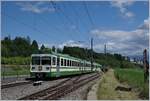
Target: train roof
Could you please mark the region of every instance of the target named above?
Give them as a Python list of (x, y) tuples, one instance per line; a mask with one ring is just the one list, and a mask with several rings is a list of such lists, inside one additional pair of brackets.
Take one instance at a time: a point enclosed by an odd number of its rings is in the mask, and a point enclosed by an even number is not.
[(84, 60), (77, 58), (71, 56), (67, 54), (54, 53), (51, 54), (61, 57), (72, 59), (82, 61)]
[(31, 57), (36, 56), (54, 56), (56, 55), (50, 54), (32, 54)]
[[(80, 61), (83, 63), (85, 62), (86, 63), (90, 64), (92, 62), (85, 60), (79, 58), (73, 57), (67, 54), (63, 54), (57, 53), (52, 52), (51, 54), (34, 54), (30, 55), (33, 57), (34, 56), (57, 56), (66, 58), (75, 60)], [(93, 64), (96, 65), (101, 66), (103, 66), (99, 64), (94, 62)]]

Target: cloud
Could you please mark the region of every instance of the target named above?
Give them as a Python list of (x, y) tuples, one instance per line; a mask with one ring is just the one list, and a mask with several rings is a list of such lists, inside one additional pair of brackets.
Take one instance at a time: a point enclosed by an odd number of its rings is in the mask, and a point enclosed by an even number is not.
[(46, 2), (38, 1), (39, 2), (33, 1), (29, 2), (17, 2), (16, 4), (21, 7), (19, 8), (23, 11), (27, 11), (39, 14), (45, 12), (54, 12), (55, 10), (50, 4), (46, 4)]
[(132, 5), (134, 2), (133, 0), (115, 0), (111, 2), (112, 7), (114, 7), (119, 8), (120, 12), (123, 16), (123, 17), (127, 18), (131, 18), (135, 16), (133, 12), (129, 11), (128, 11), (127, 7)]
[(131, 12), (126, 12), (125, 15), (126, 17), (130, 18), (134, 16), (135, 15)]
[(148, 27), (148, 20), (144, 20), (143, 24), (140, 25), (143, 26), (139, 28), (139, 27), (136, 29), (131, 31), (117, 30), (103, 30), (95, 29), (90, 31), (92, 32), (89, 32), (99, 38), (99, 40), (105, 40), (99, 43), (96, 43), (94, 47), (97, 51), (99, 51), (103, 52), (104, 50), (104, 44), (107, 44), (108, 48), (109, 51), (107, 52), (111, 52), (116, 53), (114, 52), (120, 53), (126, 55), (140, 55), (138, 54), (142, 55), (143, 49), (147, 48), (148, 50), (149, 44), (149, 31), (147, 25)]
[(77, 47), (85, 47), (86, 45), (82, 43), (71, 40), (69, 40), (65, 42), (57, 46), (62, 49), (64, 46), (68, 46), (72, 47), (76, 46)]
[(150, 19), (148, 18), (149, 19), (145, 19), (143, 25), (142, 23), (139, 27), (139, 29), (146, 29), (144, 30), (149, 29), (149, 27)]

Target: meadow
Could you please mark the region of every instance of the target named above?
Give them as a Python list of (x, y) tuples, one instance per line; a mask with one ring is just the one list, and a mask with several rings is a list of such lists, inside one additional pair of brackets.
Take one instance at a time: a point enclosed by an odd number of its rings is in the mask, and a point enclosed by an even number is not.
[(1, 69), (1, 74), (2, 78), (4, 76), (15, 76), (19, 75), (17, 76), (22, 75), (29, 75), (30, 73), (29, 69), (30, 71), (30, 67), (28, 66), (24, 66), (14, 65), (16, 66), (13, 65), (11, 66), (2, 66)]
[(129, 84), (132, 88), (134, 88), (139, 92), (140, 92), (139, 96), (145, 99), (148, 99), (149, 97), (149, 86), (148, 82), (146, 83), (144, 83), (144, 73), (142, 69), (124, 69), (116, 68), (114, 72), (116, 77), (121, 83), (125, 83)]

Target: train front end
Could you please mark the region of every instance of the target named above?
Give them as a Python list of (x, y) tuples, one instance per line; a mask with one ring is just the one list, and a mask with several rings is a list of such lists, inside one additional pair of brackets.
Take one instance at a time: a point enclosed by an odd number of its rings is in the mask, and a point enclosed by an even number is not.
[(50, 73), (51, 69), (51, 56), (48, 54), (32, 54), (31, 59), (32, 61), (31, 62), (30, 69), (30, 73), (31, 77), (36, 78), (45, 78), (48, 73)]

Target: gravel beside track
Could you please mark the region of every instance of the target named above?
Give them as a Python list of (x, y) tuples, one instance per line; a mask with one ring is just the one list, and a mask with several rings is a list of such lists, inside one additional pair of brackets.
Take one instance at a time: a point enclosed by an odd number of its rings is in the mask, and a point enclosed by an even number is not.
[(56, 85), (58, 86), (51, 87), (47, 89), (41, 90), (41, 91), (30, 95), (25, 97), (21, 98), (21, 100), (45, 100), (51, 99), (55, 100), (58, 99), (63, 96), (74, 91), (83, 86), (86, 85), (90, 82), (96, 79), (100, 76), (98, 73), (94, 73), (93, 74), (82, 76), (84, 75), (80, 76), (77, 76), (72, 78), (68, 80), (67, 81), (67, 82), (60, 84), (62, 85)]
[[(55, 80), (51, 81), (44, 81), (43, 80), (42, 85), (37, 86), (33, 86), (33, 84), (30, 84), (22, 85), (14, 87), (6, 88), (1, 90), (1, 96), (2, 100), (14, 100), (24, 98), (24, 97), (35, 93), (43, 90), (54, 86), (66, 80), (67, 82), (67, 79), (70, 79), (68, 78), (64, 78), (62, 79)], [(84, 79), (91, 75), (92, 75), (96, 74), (94, 73), (90, 74), (84, 74), (86, 75), (72, 77), (70, 80), (77, 81)], [(83, 93), (86, 94), (85, 92), (84, 85), (83, 87), (78, 90), (84, 89), (83, 90), (83, 92), (79, 92), (83, 94)], [(87, 88), (85, 85), (86, 90), (90, 89), (89, 88), (89, 86)], [(88, 85), (92, 85), (89, 83), (88, 83)], [(85, 100), (85, 97), (84, 98)]]
[(19, 99), (23, 97), (39, 91), (50, 87), (59, 83), (67, 79), (68, 78), (63, 78), (65, 79), (61, 79), (50, 81), (44, 81), (43, 80), (42, 85), (37, 86), (33, 86), (33, 84), (29, 84), (17, 86), (3, 89), (1, 89), (1, 99), (4, 100), (14, 100)]
[(97, 82), (95, 81), (99, 79), (95, 79), (95, 80), (90, 82), (87, 84), (72, 92), (58, 99), (59, 100), (87, 100), (87, 95), (92, 86)]
[(3, 78), (2, 76), (1, 79), (1, 84), (4, 85), (8, 83), (10, 83), (14, 82), (12, 83), (20, 81), (25, 81), (25, 79), (30, 77), (30, 75), (23, 75), (19, 76), (18, 77), (16, 76), (7, 76)]
[(59, 100), (87, 100), (88, 94), (92, 87), (97, 81), (98, 80), (101, 78), (102, 73), (100, 73), (100, 77), (90, 82), (76, 90), (58, 99)]

